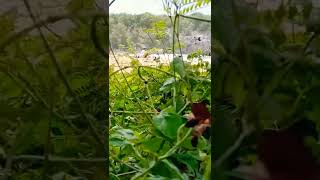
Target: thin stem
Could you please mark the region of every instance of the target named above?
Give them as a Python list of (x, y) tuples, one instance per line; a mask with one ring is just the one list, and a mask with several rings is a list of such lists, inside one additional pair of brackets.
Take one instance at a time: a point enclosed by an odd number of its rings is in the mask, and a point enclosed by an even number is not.
[(208, 20), (194, 17), (182, 15), (179, 14), (179, 16), (183, 17), (184, 18), (195, 20), (205, 22), (211, 23), (211, 20)]
[(306, 51), (310, 45), (313, 40), (320, 34), (317, 33), (313, 33), (306, 43), (303, 50), (304, 52), (305, 54), (306, 52)]
[(116, 1), (114, 0), (113, 0), (109, 3), (109, 7)]
[(123, 176), (135, 173), (138, 171), (132, 171), (128, 172), (115, 175), (117, 176)]

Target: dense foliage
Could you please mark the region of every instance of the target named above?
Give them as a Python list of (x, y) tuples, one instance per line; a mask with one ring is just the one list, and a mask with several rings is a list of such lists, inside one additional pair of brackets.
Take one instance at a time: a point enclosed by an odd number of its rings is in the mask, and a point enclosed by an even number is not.
[[(186, 121), (183, 115), (190, 112), (190, 105), (201, 100), (210, 100), (210, 68), (208, 63), (201, 61), (202, 55), (200, 50), (190, 54), (190, 58), (200, 60), (199, 64), (193, 65), (176, 57), (171, 65), (160, 65), (156, 67), (143, 67), (134, 59), (131, 64), (131, 72), (114, 70), (110, 65), (108, 85), (107, 62), (108, 55), (104, 48), (107, 43), (108, 29), (110, 30), (111, 44), (117, 48), (124, 44), (126, 51), (136, 50), (129, 45), (141, 43), (153, 48), (160, 48), (159, 41), (169, 42), (173, 38), (172, 29), (177, 33), (174, 42), (161, 47), (169, 52), (178, 52), (183, 46), (182, 42), (177, 44), (179, 29), (184, 33), (184, 28), (174, 26), (164, 16), (160, 17), (149, 15), (135, 16), (119, 15), (110, 17), (110, 21), (118, 18), (118, 23), (109, 26), (105, 14), (96, 9), (94, 0), (72, 0), (67, 5), (66, 12), (49, 18), (35, 16), (32, 12), (37, 11), (25, 0), (24, 5), (33, 24), (17, 32), (14, 25), (15, 11), (6, 13), (0, 17), (1, 30), (0, 55), (0, 179), (109, 179), (127, 179), (142, 176), (151, 179), (186, 179), (190, 177), (201, 179), (208, 179), (210, 174), (210, 146), (207, 139), (201, 138), (197, 149), (190, 145), (190, 129), (182, 127)], [(210, 30), (209, 23), (189, 22), (181, 18), (180, 24), (187, 28), (186, 34), (192, 34), (191, 28), (208, 34)], [(61, 35), (55, 32), (46, 25), (68, 19), (75, 27)], [(186, 5), (180, 4), (182, 14), (186, 14), (211, 2), (210, 1), (185, 1)], [(126, 33), (121, 33), (123, 29), (129, 29), (129, 22), (142, 23), (133, 28), (145, 35), (140, 39), (134, 39), (136, 34), (126, 36)], [(109, 90), (110, 120), (106, 119), (108, 112), (106, 95)], [(110, 156), (110, 166), (106, 167), (106, 159), (108, 152)], [(150, 43), (147, 36), (155, 39), (157, 43)], [(109, 146), (105, 141), (109, 136)], [(105, 172), (109, 167), (110, 175)], [(137, 17), (147, 19), (139, 21)], [(109, 133), (106, 128), (109, 122)]]
[[(217, 107), (214, 112), (213, 133), (213, 156), (215, 160), (213, 175), (218, 179), (238, 179), (240, 175), (231, 171), (239, 165), (253, 165), (257, 159), (257, 150), (255, 149), (256, 139), (265, 129), (274, 130), (287, 128), (301, 119), (311, 120), (316, 124), (318, 131), (320, 126), (319, 115), (319, 95), (318, 91), (320, 87), (319, 54), (320, 40), (318, 36), (319, 32), (319, 8), (310, 1), (280, 1), (279, 6), (275, 5), (270, 9), (263, 7), (258, 0), (256, 4), (250, 4), (240, 0), (215, 0), (213, 7), (213, 14), (214, 20), (213, 27), (213, 46), (215, 55), (213, 73), (213, 79), (214, 103)], [(319, 158), (319, 145), (316, 139), (318, 135), (314, 137), (307, 137), (306, 142), (307, 146), (312, 148), (315, 158)], [(303, 167), (309, 164), (299, 164), (298, 160), (293, 162), (286, 161), (287, 164), (295, 164), (296, 169), (282, 174), (284, 179), (284, 175), (295, 174), (303, 174)], [(273, 152), (281, 152), (276, 149), (283, 148), (288, 149), (288, 153), (297, 153), (294, 147), (285, 147), (281, 144), (274, 141), (262, 143), (273, 143)], [(266, 160), (277, 162), (279, 155), (275, 154)], [(311, 128), (303, 131), (311, 133)], [(293, 155), (293, 159), (299, 159)], [(275, 167), (281, 168), (274, 163)]]
[[(191, 105), (196, 102), (207, 101), (211, 104), (211, 68), (209, 63), (204, 61), (202, 50), (188, 52), (188, 60), (177, 56), (173, 58), (170, 64), (163, 64), (159, 63), (155, 66), (146, 66), (137, 59), (131, 57), (131, 65), (124, 67), (117, 67), (117, 63), (111, 67), (109, 75), (110, 79), (110, 129), (109, 133), (110, 155), (110, 171), (111, 179), (206, 179), (210, 179), (211, 163), (211, 147), (209, 141), (203, 137), (199, 138), (198, 146), (193, 147), (191, 141), (191, 129), (184, 126), (187, 121), (185, 115), (191, 113)], [(126, 15), (110, 15), (110, 23), (119, 22), (111, 32), (111, 47), (119, 47), (120, 41), (124, 41), (124, 49), (134, 54), (137, 49), (133, 47), (140, 43), (145, 45), (149, 48), (159, 48), (167, 52), (179, 54), (182, 50), (180, 41), (192, 28), (192, 32), (201, 31), (207, 35), (211, 28), (203, 29), (194, 26), (198, 21), (191, 19), (184, 19), (176, 14), (192, 2), (165, 1), (169, 12), (174, 12), (170, 18), (162, 16), (154, 16), (147, 14), (134, 16)], [(209, 1), (191, 1), (199, 5), (189, 11), (208, 5)], [(111, 49), (110, 56), (117, 60), (117, 54)], [(209, 22), (199, 22), (205, 27), (211, 27)], [(131, 30), (118, 28), (123, 24)], [(120, 29), (123, 33), (122, 40), (118, 36)], [(191, 64), (192, 60), (197, 60), (196, 64)], [(132, 43), (126, 43), (127, 38)], [(130, 18), (134, 20), (124, 20)]]
[[(92, 0), (79, 9), (78, 1), (71, 1), (66, 8), (66, 13), (53, 17), (46, 18), (36, 16), (27, 28), (17, 32), (14, 25), (14, 14), (5, 14), (0, 17), (1, 34), (0, 49), (0, 169), (0, 179), (68, 179), (73, 178), (106, 179), (105, 164), (107, 152), (105, 147), (106, 111), (106, 95), (107, 90), (106, 59), (100, 55), (93, 46), (92, 39), (89, 35), (91, 31), (91, 21), (95, 15), (106, 16), (92, 7)], [(77, 28), (70, 29), (65, 35), (60, 36), (54, 33), (48, 32), (43, 36), (38, 36), (44, 32), (40, 27), (38, 18), (42, 20), (41, 26), (70, 18)], [(108, 32), (105, 25), (99, 24), (99, 30)], [(31, 29), (36, 35), (30, 35)], [(28, 7), (27, 0), (25, 6)]]

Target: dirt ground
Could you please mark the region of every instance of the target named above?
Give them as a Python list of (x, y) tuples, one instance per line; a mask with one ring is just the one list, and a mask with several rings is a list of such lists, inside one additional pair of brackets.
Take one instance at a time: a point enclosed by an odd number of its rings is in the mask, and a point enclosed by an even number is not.
[[(150, 57), (146, 58), (137, 58), (131, 57), (127, 55), (120, 54), (116, 54), (116, 58), (118, 62), (118, 63), (116, 61), (114, 57), (111, 53), (110, 55), (109, 62), (109, 66), (114, 66), (114, 70), (119, 70), (121, 68), (128, 66), (130, 66), (130, 64), (133, 59), (137, 59), (141, 64), (141, 65), (146, 66), (152, 66), (154, 67), (159, 65), (160, 63), (155, 61), (151, 58)], [(165, 60), (161, 60), (161, 63), (166, 63), (165, 62)], [(126, 69), (127, 72), (131, 70), (130, 69)], [(119, 63), (119, 65), (117, 64)]]
[[(125, 67), (130, 66), (130, 64), (133, 59), (137, 59), (140, 63), (140, 64), (144, 66), (148, 66), (155, 67), (161, 64), (169, 64), (170, 60), (172, 60), (172, 55), (161, 55), (159, 61), (155, 61), (152, 57), (142, 58), (135, 58), (134, 55), (130, 55), (119, 53), (117, 53), (116, 56), (117, 62), (118, 60), (119, 66), (117, 63), (113, 55), (111, 53), (110, 55), (109, 62), (109, 66), (114, 66), (114, 70), (118, 70)], [(204, 61), (211, 61), (211, 57), (209, 56), (205, 57), (204, 56)], [(131, 70), (132, 69), (128, 68), (124, 70), (127, 72), (130, 72)], [(195, 63), (196, 63), (196, 61), (192, 62)], [(183, 58), (186, 59), (186, 57)]]

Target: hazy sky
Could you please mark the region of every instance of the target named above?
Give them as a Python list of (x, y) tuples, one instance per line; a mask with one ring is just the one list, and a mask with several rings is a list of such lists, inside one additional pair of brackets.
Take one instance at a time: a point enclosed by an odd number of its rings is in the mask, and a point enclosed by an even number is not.
[[(165, 14), (163, 7), (162, 0), (116, 0), (111, 6), (109, 10), (110, 13), (121, 13), (136, 14), (140, 14), (146, 12), (152, 13), (157, 15), (161, 14)], [(205, 14), (211, 14), (211, 9), (210, 4), (209, 6), (202, 8), (195, 12), (201, 12)], [(111, 0), (108, 1), (111, 2)]]

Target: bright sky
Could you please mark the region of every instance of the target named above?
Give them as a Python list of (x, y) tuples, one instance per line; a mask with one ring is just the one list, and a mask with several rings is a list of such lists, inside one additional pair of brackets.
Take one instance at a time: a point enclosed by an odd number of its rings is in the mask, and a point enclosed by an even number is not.
[[(116, 0), (111, 6), (109, 9), (110, 14), (119, 13), (135, 14), (139, 14), (147, 12), (158, 15), (163, 14), (165, 14), (163, 7), (162, 0)], [(211, 7), (210, 5), (199, 10), (195, 12), (200, 12), (206, 14), (211, 14)], [(111, 0), (108, 1), (111, 2)]]

